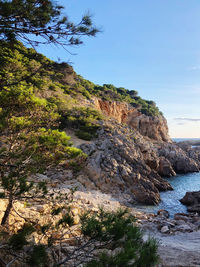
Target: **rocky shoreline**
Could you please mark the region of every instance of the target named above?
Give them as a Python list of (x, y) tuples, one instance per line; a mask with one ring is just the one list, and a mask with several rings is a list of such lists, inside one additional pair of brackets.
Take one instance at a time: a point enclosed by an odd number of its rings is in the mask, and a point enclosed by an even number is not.
[(159, 267), (195, 267), (200, 266), (200, 249), (199, 245), (200, 239), (200, 216), (197, 214), (189, 214), (179, 213), (175, 214), (173, 218), (168, 218), (168, 213), (163, 210), (155, 214), (145, 214), (141, 215), (139, 220), (139, 224), (145, 232), (146, 239), (149, 236), (156, 238), (159, 242), (159, 246), (158, 250), (161, 260)]
[(111, 193), (113, 196), (122, 194), (129, 195), (131, 199), (131, 203), (156, 204), (160, 202), (160, 191), (174, 190), (170, 184), (163, 178), (191, 172), (198, 172), (200, 169), (200, 150), (194, 150), (190, 146), (184, 147), (172, 142), (168, 142), (152, 139), (146, 136), (141, 135), (138, 131), (125, 124), (118, 123), (113, 119), (109, 119), (100, 123), (101, 128), (98, 132), (98, 137), (92, 141), (83, 143), (79, 146), (88, 156), (86, 164), (84, 169), (77, 178), (86, 188), (99, 190), (106, 193)]
[[(81, 143), (79, 147), (88, 155), (88, 158), (84, 170), (77, 176), (77, 180), (87, 189), (101, 191), (104, 195), (104, 200), (102, 200), (102, 204), (107, 201), (105, 196), (109, 195), (121, 204), (130, 207), (131, 211), (137, 219), (137, 223), (145, 232), (146, 239), (149, 236), (155, 237), (159, 242), (159, 253), (161, 261), (158, 267), (195, 267), (200, 266), (200, 216), (195, 213), (187, 214), (179, 213), (175, 214), (173, 218), (169, 218), (169, 214), (165, 211), (161, 211), (157, 214), (141, 212), (134, 207), (136, 203), (153, 204), (158, 204), (160, 200), (160, 191), (173, 190), (169, 183), (163, 178), (191, 172), (199, 172), (200, 168), (200, 152), (199, 148), (193, 148), (191, 144), (186, 143), (174, 143), (170, 140), (164, 141), (161, 137), (154, 135), (154, 139), (146, 135), (126, 124), (122, 124), (110, 115), (108, 119), (100, 124), (101, 128), (98, 132), (98, 137), (90, 142)], [(149, 124), (149, 129), (155, 127)], [(111, 206), (114, 207), (112, 202), (107, 207)], [(166, 127), (161, 123), (162, 127)], [(167, 132), (166, 128), (163, 132)]]
[[(200, 237), (200, 216), (194, 213), (190, 214), (177, 213), (173, 218), (168, 217), (170, 215), (166, 210), (161, 210), (156, 214), (143, 212), (137, 209), (134, 205), (129, 203), (129, 211), (136, 219), (136, 223), (144, 232), (144, 238), (153, 237), (157, 239), (159, 243), (158, 253), (159, 253), (161, 259), (160, 264), (156, 267), (195, 267), (200, 266), (200, 249), (199, 245)], [(125, 208), (127, 207), (124, 202), (125, 196), (128, 201), (129, 195), (126, 196), (121, 194), (115, 197), (112, 194), (104, 193), (98, 190), (90, 190), (86, 188), (76, 179), (74, 179), (72, 172), (68, 170), (58, 169), (56, 170), (50, 170), (44, 175), (38, 175), (37, 180), (48, 182), (48, 187), (53, 189), (56, 192), (68, 193), (73, 188), (77, 188), (77, 190), (74, 194), (74, 200), (72, 204), (72, 212), (75, 224), (78, 226), (79, 222), (79, 215), (84, 211), (88, 210), (95, 213), (101, 207), (108, 211), (115, 211), (120, 208)], [(22, 213), (27, 218), (41, 219), (41, 212), (48, 215), (48, 205), (42, 205), (40, 204), (24, 208), (24, 203), (14, 203), (15, 211)], [(16, 229), (21, 226), (24, 222), (22, 218), (13, 213), (10, 219), (12, 224)], [(0, 205), (2, 212), (4, 209), (4, 201), (1, 200)]]

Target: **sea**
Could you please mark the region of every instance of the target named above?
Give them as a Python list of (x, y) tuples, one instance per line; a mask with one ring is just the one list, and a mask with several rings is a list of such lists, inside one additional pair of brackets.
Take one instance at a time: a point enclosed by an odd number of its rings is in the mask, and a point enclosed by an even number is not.
[(200, 138), (172, 138), (173, 141), (179, 143), (177, 142), (189, 141), (193, 141), (191, 140), (198, 141), (200, 140)]
[[(139, 205), (138, 208), (139, 209), (146, 212), (156, 213), (160, 209), (164, 209), (169, 211), (171, 217), (176, 213), (187, 213), (187, 209), (185, 205), (181, 204), (180, 199), (184, 196), (187, 191), (196, 191), (200, 190), (200, 173), (188, 173), (190, 174), (178, 175), (170, 178), (166, 178), (166, 179), (172, 186), (174, 190), (172, 191), (160, 192), (161, 198), (161, 202), (156, 206), (151, 206)], [(200, 140), (200, 138), (173, 138), (175, 139), (171, 139), (175, 142), (179, 142), (191, 140)]]

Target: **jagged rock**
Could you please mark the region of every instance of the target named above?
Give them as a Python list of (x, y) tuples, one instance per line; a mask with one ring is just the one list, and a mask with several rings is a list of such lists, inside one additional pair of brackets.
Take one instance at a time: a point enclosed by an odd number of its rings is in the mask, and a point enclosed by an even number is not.
[(169, 161), (175, 173), (179, 173), (198, 172), (199, 170), (199, 162), (196, 162), (192, 157), (191, 159), (188, 153), (188, 152), (183, 150), (178, 146), (176, 144), (164, 143), (165, 144), (161, 144), (159, 148), (158, 146), (158, 152), (160, 157), (163, 157)]
[(138, 202), (150, 205), (158, 204), (160, 202), (160, 198), (159, 191), (151, 184), (149, 189), (145, 188), (141, 185), (137, 185), (133, 187), (131, 191), (132, 191), (134, 197)]
[[(103, 192), (110, 193), (116, 195), (122, 192), (131, 196), (133, 202), (135, 201), (147, 204), (157, 204), (160, 200), (160, 191), (173, 190), (172, 186), (165, 180), (161, 177), (171, 176), (176, 175), (175, 170), (180, 172), (197, 171), (198, 165), (194, 159), (189, 158), (187, 151), (183, 151), (180, 147), (173, 143), (157, 141), (153, 141), (150, 139), (143, 136), (136, 130), (133, 132), (131, 128), (121, 124), (112, 119), (102, 123), (102, 127), (99, 131), (98, 136), (93, 142), (80, 145), (80, 147), (88, 156), (87, 162), (84, 171), (83, 177), (87, 177), (87, 187), (90, 188), (95, 187)], [(90, 182), (92, 186), (88, 186)]]
[(194, 191), (192, 192), (186, 192), (185, 196), (180, 200), (181, 203), (187, 205), (191, 205), (200, 204), (200, 191)]
[(172, 167), (172, 166), (168, 159), (164, 157), (160, 157), (159, 166), (159, 168), (158, 173), (162, 176), (168, 177), (175, 176), (176, 174)]

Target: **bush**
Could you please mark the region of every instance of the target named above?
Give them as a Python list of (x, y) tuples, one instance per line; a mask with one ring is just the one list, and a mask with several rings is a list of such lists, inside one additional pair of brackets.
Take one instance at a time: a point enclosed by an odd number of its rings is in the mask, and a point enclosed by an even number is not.
[(96, 134), (97, 130), (101, 127), (98, 124), (98, 120), (100, 120), (103, 118), (101, 114), (96, 110), (90, 108), (80, 107), (81, 108), (76, 107), (69, 110), (62, 115), (61, 122), (61, 128), (68, 127), (70, 127), (74, 129), (77, 136), (81, 139), (86, 140), (91, 140), (94, 136), (95, 138)]
[[(25, 225), (17, 233), (10, 237), (9, 242), (4, 239), (2, 249), (5, 252), (9, 252), (12, 257), (19, 260), (21, 264), (25, 263), (32, 267), (59, 266), (111, 267), (131, 266), (132, 267), (153, 267), (158, 263), (159, 259), (157, 252), (158, 243), (153, 238), (144, 242), (142, 231), (136, 226), (134, 217), (125, 210), (120, 210), (113, 212), (105, 212), (102, 208), (95, 212), (89, 211), (82, 215), (79, 228), (74, 229), (75, 224), (71, 204), (73, 208), (73, 196), (74, 190), (68, 195), (61, 195), (52, 199), (53, 203), (51, 213), (49, 213), (49, 217), (44, 220), (46, 224), (38, 224), (37, 218), (32, 218), (31, 224)], [(37, 245), (34, 241), (34, 236), (37, 236), (40, 241)], [(70, 237), (63, 233), (73, 233)], [(47, 214), (41, 214), (41, 216), (47, 216)]]
[(119, 267), (123, 266), (140, 267), (151, 267), (158, 263), (159, 257), (157, 253), (157, 247), (158, 245), (155, 239), (150, 239), (145, 242), (142, 238), (142, 232), (138, 227), (134, 225), (134, 218), (126, 212), (128, 210), (120, 210), (116, 212), (106, 212), (101, 209), (98, 214), (87, 214), (83, 216), (82, 221), (82, 233), (86, 236), (88, 236), (91, 240), (94, 239), (100, 242), (101, 246), (101, 250), (104, 249), (104, 251), (98, 254), (91, 261), (86, 264), (87, 267)]
[(88, 141), (90, 141), (93, 137), (90, 133), (83, 131), (80, 130), (76, 132), (76, 136), (81, 139)]

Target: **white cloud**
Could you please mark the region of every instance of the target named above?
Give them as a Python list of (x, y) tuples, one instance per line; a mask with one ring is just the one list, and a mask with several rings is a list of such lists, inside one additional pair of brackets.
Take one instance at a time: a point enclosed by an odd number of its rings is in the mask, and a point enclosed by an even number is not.
[(181, 121), (187, 121), (196, 122), (200, 122), (200, 118), (174, 118), (174, 120)]

